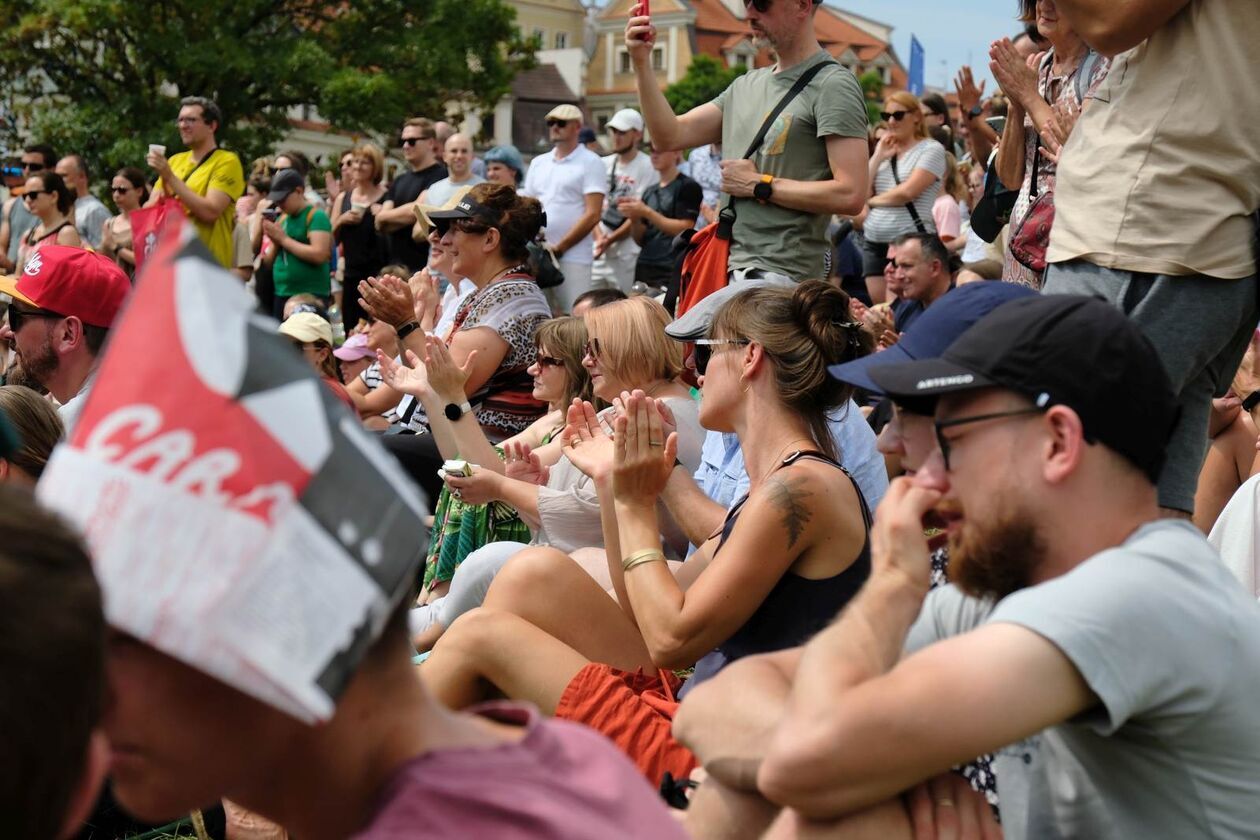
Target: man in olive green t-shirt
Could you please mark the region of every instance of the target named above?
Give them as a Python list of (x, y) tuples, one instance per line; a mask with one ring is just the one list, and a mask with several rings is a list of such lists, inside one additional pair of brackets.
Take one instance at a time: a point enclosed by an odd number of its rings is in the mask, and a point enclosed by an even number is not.
[(773, 276), (792, 281), (826, 277), (829, 246), (825, 231), (831, 216), (860, 214), (868, 195), (867, 117), (862, 91), (852, 73), (833, 61), (817, 40), (813, 23), (818, 4), (807, 0), (772, 0), (763, 12), (754, 4), (746, 6), (747, 20), (760, 44), (774, 49), (779, 63), (747, 72), (714, 100), (677, 117), (662, 93), (649, 61), (656, 30), (635, 6), (626, 27), (625, 43), (634, 65), (642, 112), (656, 149), (679, 150), (720, 142), (726, 156), (743, 155), (771, 110), (802, 74), (821, 61), (830, 61), (774, 121), (752, 159), (722, 159), (722, 191), (735, 200), (736, 220), (729, 263), (732, 282)]
[(300, 173), (293, 169), (283, 169), (273, 177), (271, 190), (267, 197), (272, 207), (284, 214), (274, 221), (264, 217), (261, 228), (274, 245), (263, 258), (273, 265), (275, 292), (273, 315), (282, 320), (284, 307), (289, 297), (305, 293), (328, 299), (331, 293), (330, 262), (332, 244), (331, 223), (323, 210), (308, 204), (304, 195), (305, 183)]

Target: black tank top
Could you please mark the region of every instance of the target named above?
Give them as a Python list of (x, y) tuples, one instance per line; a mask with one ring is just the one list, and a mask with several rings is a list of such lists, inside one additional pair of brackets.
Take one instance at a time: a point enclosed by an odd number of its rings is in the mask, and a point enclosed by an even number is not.
[[(370, 207), (363, 212), (363, 219), (356, 225), (343, 224), (338, 228), (336, 237), (338, 242), (342, 245), (345, 262), (344, 273), (345, 280), (349, 282), (357, 281), (376, 274), (385, 263), (384, 239), (376, 232), (374, 214)], [(349, 212), (352, 208), (351, 193), (348, 189), (341, 198), (341, 213)]]
[[(770, 652), (801, 645), (830, 622), (865, 583), (871, 571), (870, 538), (871, 514), (860, 488), (849, 473), (841, 465), (819, 452), (799, 451), (787, 457), (775, 468), (775, 472), (806, 458), (827, 463), (842, 471), (852, 482), (860, 504), (865, 530), (863, 547), (854, 562), (840, 573), (824, 579), (808, 579), (788, 571), (783, 575), (751, 617), (725, 642), (697, 662), (694, 675), (687, 680), (679, 694), (680, 699), (694, 686), (715, 675), (729, 663), (745, 656)], [(748, 497), (744, 495), (726, 515), (714, 560), (729, 537)]]

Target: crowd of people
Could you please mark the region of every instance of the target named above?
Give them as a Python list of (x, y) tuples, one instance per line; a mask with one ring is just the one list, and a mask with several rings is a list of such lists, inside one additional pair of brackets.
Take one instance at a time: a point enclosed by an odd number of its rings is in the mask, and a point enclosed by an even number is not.
[[(816, 39), (813, 0), (748, 0), (746, 22), (773, 62), (741, 75), (715, 99), (676, 115), (651, 68), (656, 29), (644, 3), (632, 7), (623, 37), (640, 103), (611, 117), (603, 146), (576, 104), (557, 105), (544, 118), (551, 149), (528, 161), (511, 145), (482, 150), (448, 123), (415, 116), (399, 127), (400, 174), (378, 143), (358, 142), (325, 175), (295, 148), (245, 164), (215, 139), (227, 116), (208, 97), (183, 98), (176, 121), (184, 151), (157, 146), (108, 180), (115, 215), (97, 197), (85, 158), (32, 141), (0, 215), (0, 372), (0, 662), (14, 678), (0, 692), (5, 731), (0, 794), (6, 837), (103, 837), (196, 815), (199, 833), (243, 838), (542, 837), (1260, 837), (1260, 560), (1260, 290), (1255, 261), (1260, 242), (1260, 100), (1237, 80), (1256, 77), (1257, 17), (1233, 0), (1014, 0), (1022, 32), (989, 45), (992, 92), (965, 66), (955, 77), (956, 111), (942, 95), (889, 91), (872, 126), (861, 85)], [(172, 657), (110, 625), (108, 585), (97, 584), (86, 542), (30, 495), (57, 445), (73, 435), (120, 314), (167, 215), (185, 218), (205, 260), (244, 288), (327, 390), (428, 497), (430, 522), (415, 538), (414, 585), (376, 632), (327, 722), (312, 726), (220, 680), (208, 660)]]

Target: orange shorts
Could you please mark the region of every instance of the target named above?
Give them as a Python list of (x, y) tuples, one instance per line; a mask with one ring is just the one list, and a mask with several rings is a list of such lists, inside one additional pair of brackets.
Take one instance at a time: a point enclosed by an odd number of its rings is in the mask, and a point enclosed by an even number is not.
[(661, 671), (649, 674), (642, 671), (626, 672), (604, 664), (591, 663), (582, 668), (566, 687), (556, 707), (556, 717), (584, 724), (602, 733), (626, 753), (654, 786), (659, 785), (667, 770), (677, 779), (685, 779), (698, 764), (696, 757), (672, 737), (671, 730), (673, 717), (679, 705), (676, 694), (683, 682), (671, 672)]

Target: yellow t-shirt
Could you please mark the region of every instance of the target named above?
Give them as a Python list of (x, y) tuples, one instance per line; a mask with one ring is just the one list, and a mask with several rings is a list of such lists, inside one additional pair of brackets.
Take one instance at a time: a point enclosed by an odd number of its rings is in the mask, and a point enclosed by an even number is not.
[(1260, 86), (1260, 17), (1255, 0), (1192, 0), (1166, 24), (1136, 48), (1118, 55), (1071, 136), (1057, 172), (1054, 221), (1048, 257), (1051, 263), (1081, 258), (1106, 268), (1178, 276), (1198, 274), (1224, 279), (1241, 279), (1256, 273), (1251, 214), (1260, 206)]
[[(232, 264), (232, 234), (235, 218), (234, 202), (243, 194), (245, 187), (242, 165), (236, 154), (218, 148), (199, 166), (195, 165), (191, 152), (187, 151), (173, 155), (169, 160), (172, 172), (186, 183), (193, 191), (205, 197), (212, 188), (227, 194), (232, 200), (213, 223), (204, 223), (196, 219), (185, 207), (185, 212), (193, 223), (200, 237), (219, 263), (230, 268)], [(155, 188), (160, 191), (164, 186), (160, 178)]]

